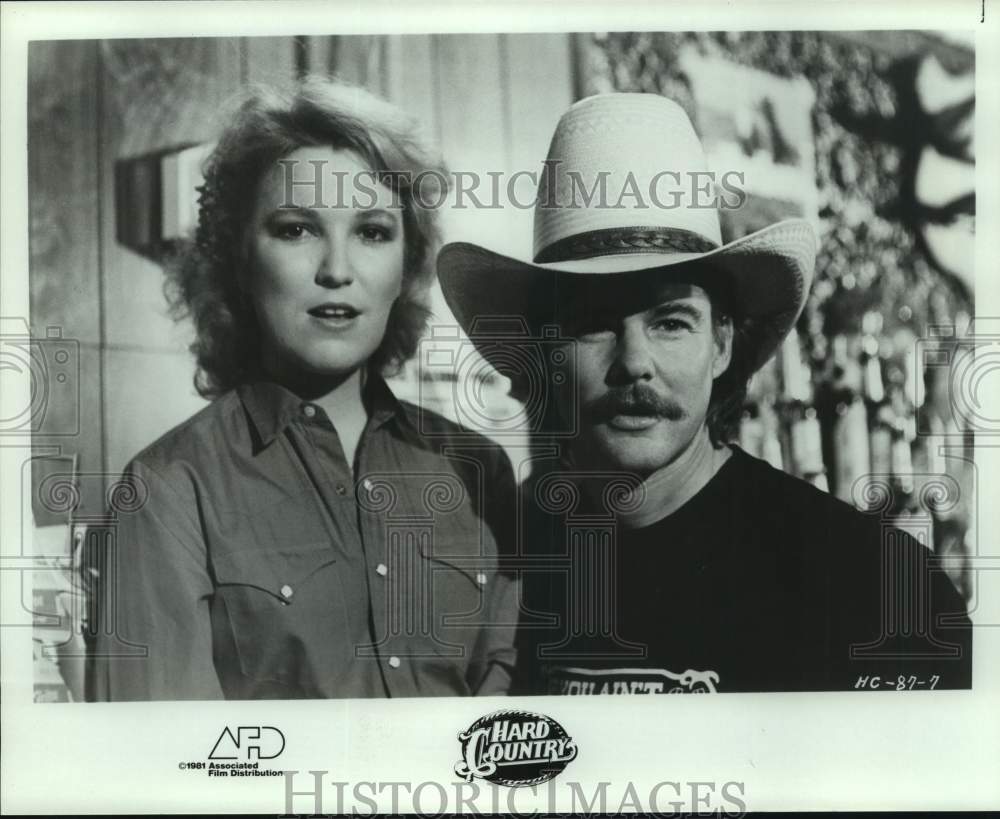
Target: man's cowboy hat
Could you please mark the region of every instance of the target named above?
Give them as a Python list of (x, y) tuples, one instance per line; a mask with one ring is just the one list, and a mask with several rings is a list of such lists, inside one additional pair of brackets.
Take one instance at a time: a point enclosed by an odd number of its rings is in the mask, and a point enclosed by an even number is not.
[[(745, 322), (747, 337), (743, 358), (751, 373), (769, 359), (801, 313), (811, 282), (817, 249), (816, 233), (806, 219), (788, 219), (723, 245), (717, 207), (705, 181), (711, 179), (702, 146), (685, 112), (677, 103), (655, 94), (615, 93), (591, 96), (573, 105), (560, 119), (552, 139), (534, 210), (534, 262), (524, 262), (469, 243), (448, 243), (438, 255), (438, 273), (444, 296), (458, 321), (474, 341), (489, 316), (520, 317), (533, 329), (555, 323), (556, 309), (576, 285), (597, 275), (608, 276), (659, 270), (665, 275), (691, 276), (728, 294), (731, 309)], [(498, 345), (488, 344), (482, 351), (489, 358)], [(601, 177), (606, 195), (601, 202)]]

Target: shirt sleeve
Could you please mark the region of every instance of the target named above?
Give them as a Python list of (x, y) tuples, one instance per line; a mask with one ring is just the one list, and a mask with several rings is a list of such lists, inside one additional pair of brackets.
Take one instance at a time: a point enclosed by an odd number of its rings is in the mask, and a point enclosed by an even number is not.
[(107, 701), (219, 699), (224, 695), (213, 663), (210, 603), (214, 588), (207, 567), (206, 545), (196, 522), (193, 490), (173, 484), (139, 462), (131, 463), (117, 488), (128, 498), (116, 511), (117, 523), (111, 527), (106, 555), (98, 582), (97, 633), (91, 658), (95, 700)]
[(485, 621), (474, 649), (475, 655), (470, 666), (468, 681), (473, 694), (483, 696), (506, 695), (510, 688), (516, 660), (515, 635), (519, 612), (519, 577), (512, 563), (516, 550), (515, 538), (516, 494), (517, 488), (511, 464), (504, 451), (498, 448), (492, 483), (489, 488), (485, 518), (493, 532), (498, 548), (498, 568), (488, 593), (484, 615)]

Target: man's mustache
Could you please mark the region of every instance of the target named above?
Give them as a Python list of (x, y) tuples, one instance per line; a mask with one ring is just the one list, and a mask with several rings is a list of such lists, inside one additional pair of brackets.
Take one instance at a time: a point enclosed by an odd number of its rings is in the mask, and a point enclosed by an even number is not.
[(613, 387), (599, 397), (585, 404), (582, 408), (585, 415), (599, 422), (608, 420), (622, 414), (660, 417), (673, 421), (682, 420), (687, 414), (681, 405), (670, 399), (659, 395), (650, 387), (643, 385), (631, 385), (626, 387)]

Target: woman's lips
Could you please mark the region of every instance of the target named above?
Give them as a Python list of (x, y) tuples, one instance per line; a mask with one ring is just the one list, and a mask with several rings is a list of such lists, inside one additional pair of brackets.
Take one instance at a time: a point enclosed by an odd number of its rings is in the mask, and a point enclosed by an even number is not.
[(361, 313), (351, 305), (330, 303), (315, 306), (307, 311), (310, 316), (322, 326), (329, 329), (342, 329), (351, 325)]
[(307, 312), (311, 315), (318, 318), (355, 318), (360, 312), (351, 305), (347, 304), (333, 303), (325, 303), (312, 308)]

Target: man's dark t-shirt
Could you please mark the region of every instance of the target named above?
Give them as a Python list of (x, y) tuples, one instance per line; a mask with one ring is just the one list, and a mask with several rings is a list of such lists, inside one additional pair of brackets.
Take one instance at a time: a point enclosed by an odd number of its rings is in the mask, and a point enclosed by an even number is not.
[(513, 694), (676, 693), (820, 690), (923, 690), (971, 687), (971, 627), (964, 602), (929, 550), (875, 513), (864, 513), (734, 447), (733, 454), (707, 485), (674, 514), (642, 528), (626, 529), (584, 507), (543, 511), (534, 503), (524, 521), (528, 547), (539, 568), (524, 575), (526, 614), (520, 632), (519, 673)]

